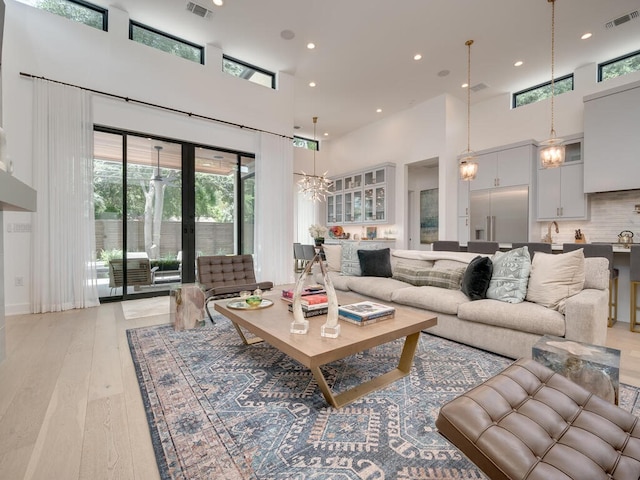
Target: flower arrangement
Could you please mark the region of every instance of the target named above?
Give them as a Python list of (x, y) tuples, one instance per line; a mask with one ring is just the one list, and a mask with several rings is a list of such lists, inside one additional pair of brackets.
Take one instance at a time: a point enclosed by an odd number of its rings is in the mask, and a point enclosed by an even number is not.
[(314, 224), (309, 227), (309, 232), (311, 236), (315, 239), (318, 238), (322, 238), (326, 235), (327, 231), (327, 228), (322, 225), (316, 224)]

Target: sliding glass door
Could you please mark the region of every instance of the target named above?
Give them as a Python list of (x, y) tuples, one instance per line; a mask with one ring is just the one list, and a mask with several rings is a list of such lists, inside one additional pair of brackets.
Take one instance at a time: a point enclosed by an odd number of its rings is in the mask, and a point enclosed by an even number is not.
[(94, 188), (99, 289), (101, 300), (114, 300), (166, 294), (172, 285), (196, 280), (196, 256), (242, 253), (253, 253), (253, 221), (255, 181), (254, 158), (250, 155), (172, 140), (155, 138), (96, 127), (94, 138)]

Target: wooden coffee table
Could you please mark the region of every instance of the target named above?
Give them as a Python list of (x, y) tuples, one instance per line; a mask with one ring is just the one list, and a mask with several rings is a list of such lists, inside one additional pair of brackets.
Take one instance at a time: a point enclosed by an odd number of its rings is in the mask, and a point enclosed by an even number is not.
[[(263, 340), (307, 367), (311, 370), (327, 402), (337, 408), (341, 407), (368, 393), (381, 388), (409, 374), (419, 339), (420, 332), (437, 324), (437, 318), (433, 313), (396, 306), (395, 318), (364, 326), (360, 326), (340, 321), (341, 331), (339, 338), (325, 338), (320, 335), (321, 326), (326, 322), (326, 315), (308, 318), (310, 325), (307, 335), (291, 334), (289, 328), (294, 316), (287, 309), (288, 304), (279, 298), (281, 289), (285, 287), (278, 287), (262, 297), (274, 301), (274, 306), (256, 310), (239, 310), (226, 307), (228, 303), (237, 299), (220, 300), (215, 302), (215, 310), (231, 320), (245, 344), (250, 344)], [(397, 368), (338, 394), (333, 393), (320, 369), (320, 366), (404, 337), (405, 341)], [(357, 295), (338, 292), (339, 304), (347, 304), (365, 300)], [(247, 339), (240, 327), (244, 328), (259, 338)]]

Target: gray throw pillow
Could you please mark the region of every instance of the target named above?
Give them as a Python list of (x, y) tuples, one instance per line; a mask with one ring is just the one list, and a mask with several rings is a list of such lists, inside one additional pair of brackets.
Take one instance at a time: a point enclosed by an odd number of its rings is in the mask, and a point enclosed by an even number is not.
[(527, 246), (522, 247), (505, 252), (497, 252), (492, 256), (493, 270), (486, 295), (487, 298), (498, 300), (510, 303), (518, 303), (523, 302), (526, 296), (530, 270), (531, 270), (531, 261)]

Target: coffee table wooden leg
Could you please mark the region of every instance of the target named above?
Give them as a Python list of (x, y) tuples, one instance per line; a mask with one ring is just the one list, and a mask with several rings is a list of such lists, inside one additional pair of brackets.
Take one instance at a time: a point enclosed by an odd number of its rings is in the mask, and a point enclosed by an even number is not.
[(409, 374), (420, 337), (420, 331), (406, 337), (397, 368), (354, 387), (339, 394), (334, 395), (319, 367), (312, 367), (311, 370), (323, 395), (328, 403), (335, 408), (339, 408), (373, 391), (380, 389)]
[(241, 337), (242, 342), (246, 345), (250, 345), (264, 341), (262, 339), (262, 338), (257, 337), (253, 337), (249, 339), (246, 338), (246, 337), (239, 326), (234, 322), (232, 322), (232, 323), (240, 337)]

